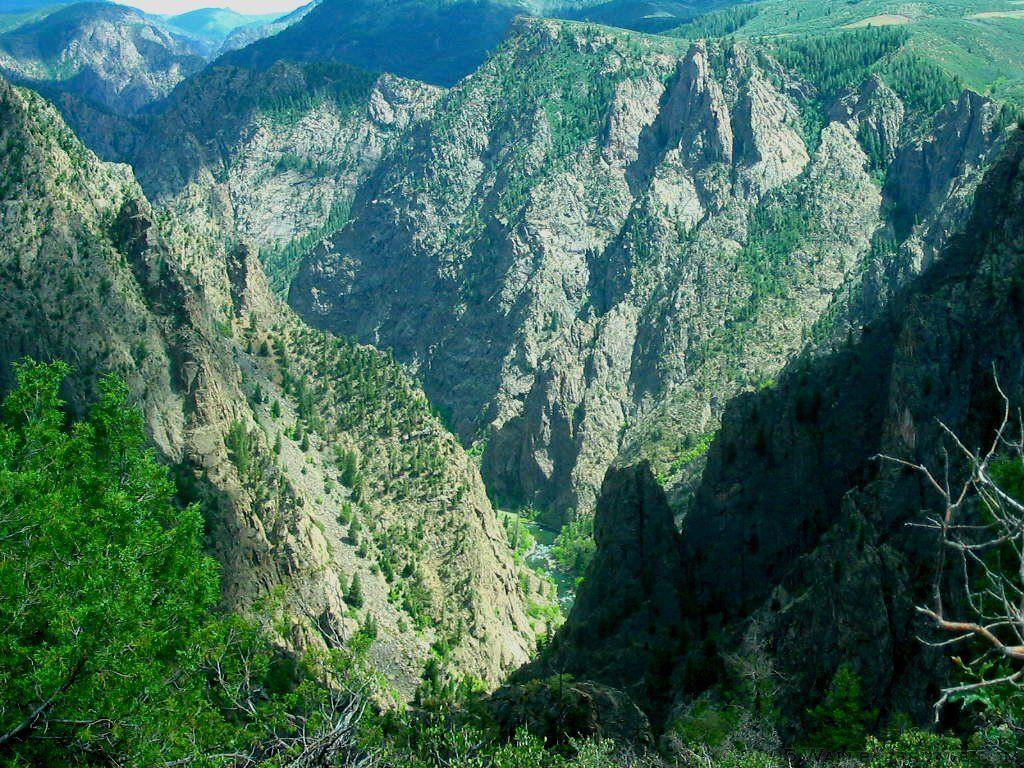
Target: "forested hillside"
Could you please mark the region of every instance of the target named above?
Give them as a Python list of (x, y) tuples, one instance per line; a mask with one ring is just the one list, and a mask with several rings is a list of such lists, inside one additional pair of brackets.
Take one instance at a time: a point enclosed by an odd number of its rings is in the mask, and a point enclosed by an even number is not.
[(93, 398), (103, 373), (118, 372), (143, 410), (148, 434), (175, 471), (183, 495), (205, 502), (208, 545), (222, 563), (224, 604), (246, 610), (270, 598), (282, 603), (278, 639), (293, 648), (333, 646), (369, 622), (382, 630), (368, 653), (388, 679), (382, 690), (403, 700), (414, 693), (429, 655), (433, 665), (493, 681), (508, 666), (522, 661), (545, 620), (526, 616), (527, 603), (543, 606), (542, 585), (518, 572), (474, 467), (434, 415), (415, 382), (386, 354), (306, 329), (271, 295), (255, 254), (239, 244), (224, 252), (215, 240), (201, 240), (186, 225), (159, 221), (125, 166), (104, 165), (82, 147), (53, 110), (37, 96), (4, 84), (2, 110), (5, 217), (3, 229), (3, 378), (10, 382), (10, 364), (26, 354), (40, 360), (62, 359), (75, 367), (67, 388), (71, 404), (80, 409)]
[(691, 26), (678, 28), (677, 33), (696, 36), (731, 34), (742, 36), (770, 36), (782, 39), (798, 35), (807, 35), (817, 38), (852, 29), (882, 29), (898, 31), (910, 39), (909, 52), (934, 64), (979, 92), (1020, 103), (1024, 102), (1024, 59), (1024, 27), (1021, 23), (1020, 6), (1011, 0), (930, 0), (924, 3), (901, 3), (884, 0), (860, 0), (854, 3), (835, 0), (765, 0), (715, 12)]

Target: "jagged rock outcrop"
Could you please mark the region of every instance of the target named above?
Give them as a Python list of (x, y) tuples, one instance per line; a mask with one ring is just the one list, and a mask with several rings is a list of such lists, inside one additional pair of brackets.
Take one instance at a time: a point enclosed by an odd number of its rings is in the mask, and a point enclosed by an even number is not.
[(906, 110), (900, 98), (877, 74), (863, 82), (859, 88), (844, 95), (832, 106), (829, 116), (831, 120), (851, 125), (861, 138), (868, 134), (879, 153), (878, 160), (884, 163), (892, 163), (899, 145), (903, 142), (903, 130)]
[[(672, 686), (673, 705), (664, 709), (668, 697), (635, 699), (656, 719), (670, 717), (700, 695), (730, 685), (723, 669), (752, 647), (761, 669), (769, 669), (785, 735), (790, 736), (815, 701), (808, 691), (824, 692), (840, 664), (850, 664), (863, 681), (865, 697), (887, 717), (903, 714), (928, 722), (938, 687), (952, 669), (943, 651), (920, 643), (923, 627), (913, 607), (928, 597), (939, 544), (925, 529), (906, 525), (939, 501), (922, 475), (876, 458), (880, 454), (904, 458), (941, 470), (949, 446), (939, 420), (970, 446), (988, 445), (1003, 410), (992, 372), (1016, 404), (1024, 399), (1024, 137), (1018, 132), (979, 186), (966, 232), (953, 238), (933, 264), (896, 294), (888, 308), (851, 344), (824, 358), (804, 357), (790, 364), (775, 387), (738, 396), (728, 406), (674, 554), (658, 555), (668, 566), (635, 579), (617, 556), (621, 537), (631, 537), (643, 520), (665, 515), (663, 499), (618, 499), (622, 470), (611, 470), (596, 522), (619, 527), (618, 535), (602, 532), (589, 580), (618, 583), (630, 593), (615, 600), (642, 602), (651, 594), (651, 584), (679, 595), (675, 659), (661, 681)], [(644, 636), (637, 625), (626, 639), (604, 621), (605, 605), (579, 600), (548, 657), (555, 664), (587, 637), (579, 652), (582, 671), (591, 649), (599, 647), (602, 659), (631, 658), (644, 645), (664, 647), (665, 631), (660, 625)], [(592, 680), (640, 691), (648, 678), (641, 664), (624, 680), (625, 661), (613, 666), (594, 664)]]
[(0, 73), (50, 94), (66, 92), (120, 114), (130, 114), (166, 95), (181, 81), (201, 68), (205, 62), (201, 45), (190, 37), (172, 32), (135, 9), (104, 2), (83, 2), (59, 9), (41, 19), (0, 35)]
[(497, 690), (488, 703), (504, 737), (511, 739), (523, 729), (551, 744), (565, 743), (573, 739), (587, 738), (610, 739), (620, 744), (647, 749), (653, 747), (653, 737), (647, 717), (625, 693), (590, 681), (575, 681), (570, 676), (558, 674), (543, 680), (535, 680), (523, 685), (509, 685)]
[[(421, 369), (428, 395), (441, 407), (464, 442), (485, 444), (482, 471), (497, 497), (541, 508), (554, 523), (591, 510), (607, 466), (651, 458), (656, 473), (679, 495), (731, 395), (769, 381), (812, 336), (844, 337), (923, 261), (901, 251), (902, 240), (880, 258), (874, 244), (895, 229), (864, 145), (867, 130), (890, 142), (902, 123), (902, 108), (892, 90), (871, 77), (832, 111), (836, 116), (811, 143), (802, 135), (813, 89), (788, 73), (755, 43), (683, 43), (552, 21), (520, 20), (501, 47), (480, 69), (439, 99), (430, 118), (409, 133), (401, 151), (386, 157), (354, 198), (352, 222), (312, 252), (291, 289), (290, 302), (309, 322), (385, 347)], [(1000, 142), (987, 101), (971, 94), (946, 110), (924, 142), (947, 145), (952, 157), (964, 123), (975, 126), (980, 156), (934, 168), (945, 189), (972, 189), (985, 154)], [(940, 241), (962, 221), (963, 210), (936, 199), (904, 239), (941, 229)], [(921, 144), (905, 140), (892, 150), (906, 166)]]
[[(184, 494), (205, 502), (210, 547), (222, 564), (225, 605), (266, 614), (283, 643), (297, 647), (336, 645), (372, 624), (376, 628), (369, 659), (400, 700), (412, 695), (433, 644), (451, 650), (437, 659), (446, 668), (496, 683), (507, 669), (525, 661), (534, 639), (518, 571), (474, 465), (436, 418), (415, 381), (385, 353), (338, 340), (304, 327), (271, 293), (255, 253), (242, 244), (225, 251), (221, 232), (209, 237), (186, 222), (165, 221), (153, 210), (127, 167), (102, 163), (79, 143), (52, 106), (34, 94), (0, 81), (0, 197), (4, 212), (0, 230), (0, 388), (10, 385), (10, 363), (24, 356), (65, 359), (75, 367), (69, 398), (78, 407), (89, 400), (103, 372), (121, 373), (142, 408), (152, 440), (174, 470)], [(358, 576), (361, 596), (350, 586)]]

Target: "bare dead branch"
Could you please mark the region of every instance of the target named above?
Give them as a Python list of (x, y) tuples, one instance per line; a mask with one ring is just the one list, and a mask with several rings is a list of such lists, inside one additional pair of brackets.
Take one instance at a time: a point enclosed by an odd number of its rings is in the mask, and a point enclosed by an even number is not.
[[(1024, 463), (1024, 411), (1014, 409), (993, 371), (996, 390), (1002, 399), (1001, 419), (983, 453), (971, 450), (952, 429), (942, 422), (937, 423), (964, 464), (954, 472), (947, 453), (941, 476), (922, 463), (882, 454), (876, 457), (918, 473), (939, 498), (940, 514), (928, 513), (908, 526), (934, 532), (939, 538), (930, 605), (917, 606), (917, 611), (929, 619), (939, 632), (955, 636), (938, 641), (922, 640), (928, 647), (942, 648), (971, 640), (1012, 665), (1024, 664), (1024, 504), (1002, 488), (991, 472), (995, 462), (1008, 456)], [(1006, 672), (1005, 668), (989, 677), (945, 688), (936, 706), (936, 718), (943, 706), (955, 697), (990, 686), (1020, 686), (1024, 678), (1024, 668)], [(947, 615), (944, 604), (946, 597), (961, 616), (954, 618)], [(956, 568), (957, 578), (952, 583), (946, 577), (950, 565)], [(956, 584), (957, 594), (945, 594), (952, 589), (950, 583)], [(951, 474), (963, 479), (952, 481)]]

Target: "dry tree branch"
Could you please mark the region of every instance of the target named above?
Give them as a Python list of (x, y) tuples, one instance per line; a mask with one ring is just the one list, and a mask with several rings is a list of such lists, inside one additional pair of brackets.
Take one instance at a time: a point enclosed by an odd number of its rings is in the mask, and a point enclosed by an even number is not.
[[(885, 455), (875, 457), (917, 472), (940, 498), (941, 514), (924, 516), (924, 522), (912, 522), (907, 525), (935, 531), (939, 539), (930, 605), (917, 606), (916, 611), (930, 620), (937, 630), (956, 636), (942, 641), (922, 641), (930, 647), (945, 647), (971, 639), (988, 648), (988, 652), (1013, 664), (1024, 663), (1024, 504), (1002, 487), (993, 475), (993, 463), (1008, 456), (1024, 464), (1024, 416), (1018, 409), (1015, 419), (1009, 400), (993, 371), (995, 386), (1003, 405), (1000, 422), (984, 452), (970, 450), (954, 431), (939, 421), (940, 429), (953, 444), (964, 466), (952, 474), (965, 478), (957, 484), (950, 480), (950, 458), (947, 453), (942, 478), (922, 463)], [(1024, 668), (945, 688), (935, 706), (936, 720), (947, 701), (966, 693), (996, 686), (1024, 686)], [(950, 558), (956, 562), (962, 595), (954, 600), (946, 579)], [(951, 616), (946, 612), (944, 597), (957, 607), (958, 616)], [(1011, 567), (1003, 567), (1003, 557), (1012, 560)]]

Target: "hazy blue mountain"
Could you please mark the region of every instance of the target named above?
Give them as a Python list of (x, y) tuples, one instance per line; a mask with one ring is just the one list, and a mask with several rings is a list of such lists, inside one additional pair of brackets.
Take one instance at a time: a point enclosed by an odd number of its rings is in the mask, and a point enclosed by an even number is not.
[(34, 7), (18, 8), (10, 11), (6, 10), (0, 10), (0, 34), (39, 20), (67, 4), (58, 2), (51, 4), (40, 4)]
[(452, 2), (433, 0), (399, 0), (385, 4), (374, 0), (325, 0), (297, 23), (279, 33), (224, 57), (227, 63), (249, 66), (266, 67), (278, 60), (340, 60), (373, 71), (385, 71), (435, 84), (450, 85), (475, 69), (502, 38), (510, 21), (525, 10), (520, 5), (492, 0), (456, 0)]
[(233, 31), (241, 27), (256, 26), (274, 21), (282, 15), (277, 13), (265, 14), (242, 14), (227, 8), (204, 8), (165, 18), (167, 25), (199, 39), (219, 44)]
[(317, 5), (318, 0), (313, 0), (284, 15), (280, 15), (268, 21), (236, 27), (227, 34), (222, 41), (219, 51), (221, 54), (241, 48), (268, 37), (275, 35), (299, 21)]
[(9, 14), (30, 12), (50, 6), (60, 5), (57, 3), (51, 2), (48, 0), (0, 0), (0, 14)]

